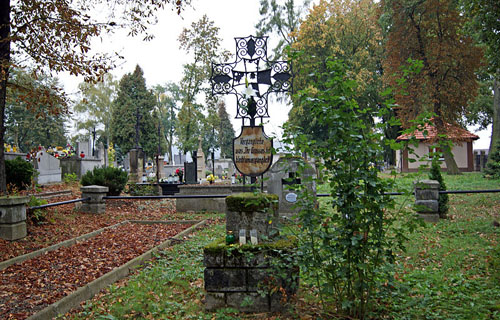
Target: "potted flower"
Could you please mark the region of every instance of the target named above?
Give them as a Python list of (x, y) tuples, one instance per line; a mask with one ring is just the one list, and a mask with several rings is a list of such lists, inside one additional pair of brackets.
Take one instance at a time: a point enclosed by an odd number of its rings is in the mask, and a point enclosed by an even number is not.
[(177, 168), (175, 172), (176, 174), (179, 178), (179, 182), (182, 183), (183, 181), (183, 177), (184, 171), (183, 173), (184, 169), (182, 168)]
[(210, 184), (213, 184), (215, 180), (215, 176), (213, 174), (209, 174), (211, 175), (208, 175), (206, 179), (207, 179), (207, 182), (208, 180)]

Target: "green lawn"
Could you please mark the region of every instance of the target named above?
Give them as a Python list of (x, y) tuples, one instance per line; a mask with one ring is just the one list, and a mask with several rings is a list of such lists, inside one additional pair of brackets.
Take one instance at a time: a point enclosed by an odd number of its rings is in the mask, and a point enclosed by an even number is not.
[[(379, 293), (371, 319), (500, 319), (500, 249), (499, 240), (500, 228), (493, 225), (493, 220), (500, 221), (500, 193), (450, 195), (450, 211), (447, 219), (435, 224), (429, 224), (410, 235), (406, 251), (398, 254), (395, 281), (387, 284)], [(285, 314), (240, 315), (229, 309), (213, 313), (205, 312), (203, 306), (203, 277), (202, 250), (203, 246), (224, 234), (224, 226), (222, 222), (196, 233), (189, 240), (163, 252), (153, 261), (149, 262), (126, 281), (116, 284), (98, 297), (86, 303), (83, 311), (63, 318), (86, 319), (122, 319), (126, 318), (161, 319), (321, 319), (313, 288), (303, 281), (298, 296), (289, 312)], [(458, 176), (443, 175), (449, 190), (480, 189), (500, 189), (500, 180), (487, 180), (477, 173), (469, 173)], [(400, 187), (410, 187), (415, 176), (404, 175), (395, 180)], [(326, 192), (326, 188), (320, 188), (318, 192)]]

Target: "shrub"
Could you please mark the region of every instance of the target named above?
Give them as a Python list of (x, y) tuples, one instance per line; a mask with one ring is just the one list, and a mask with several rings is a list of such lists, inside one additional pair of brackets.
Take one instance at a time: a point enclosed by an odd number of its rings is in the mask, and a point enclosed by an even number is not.
[[(32, 222), (38, 224), (38, 223), (46, 221), (47, 210), (45, 209), (36, 209), (34, 210), (29, 210), (28, 213), (28, 218), (30, 218)], [(47, 200), (43, 199), (39, 199), (34, 196), (31, 196), (30, 200), (27, 204), (29, 208), (47, 204), (48, 202)]]
[[(301, 210), (298, 214), (299, 238), (299, 247), (297, 251), (297, 260), (304, 275), (314, 280), (323, 311), (337, 313), (340, 318), (365, 319), (375, 304), (375, 296), (392, 278), (396, 250), (403, 248), (406, 235), (416, 227), (410, 216), (398, 211), (387, 215), (387, 210), (394, 208), (394, 199), (384, 193), (391, 188), (390, 181), (381, 179), (374, 164), (383, 161), (382, 135), (384, 123), (377, 123), (370, 127), (367, 120), (386, 115), (390, 111), (388, 105), (360, 107), (354, 98), (356, 83), (348, 78), (347, 71), (342, 62), (327, 60), (325, 73), (311, 75), (311, 88), (300, 92), (295, 96), (314, 118), (318, 132), (304, 132), (304, 128), (288, 122), (284, 131), (284, 144), (292, 146), (294, 155), (307, 154), (312, 158), (324, 160), (315, 162), (317, 170), (324, 174), (309, 182), (329, 185), (328, 206), (318, 206), (314, 194), (303, 184), (297, 186), (299, 195), (297, 203)], [(310, 165), (298, 157), (299, 175)], [(399, 217), (404, 218), (403, 223), (396, 221)]]
[(485, 177), (496, 179), (500, 179), (500, 143), (498, 143), (497, 146), (496, 152), (492, 153), (489, 157), (488, 161), (484, 170), (484, 173)]
[(114, 196), (118, 196), (125, 187), (128, 180), (128, 174), (124, 171), (118, 168), (108, 167), (101, 168), (96, 166), (92, 171), (88, 171), (82, 178), (80, 182), (82, 186), (95, 185), (105, 186), (109, 188), (108, 195)]
[[(431, 180), (435, 180), (439, 182), (440, 188), (439, 186), (439, 191), (446, 191), (446, 186), (444, 180), (441, 174), (441, 170), (437, 154), (435, 155), (433, 157), (431, 168), (429, 173), (429, 177)], [(445, 217), (448, 211), (448, 198), (449, 200), (448, 194), (439, 194), (439, 200), (438, 198), (439, 208), (439, 214), (441, 218)]]
[(128, 185), (128, 191), (129, 195), (134, 196), (157, 196), (158, 194), (158, 188), (153, 185), (149, 184), (143, 184), (131, 183), (129, 184)]
[(78, 177), (76, 173), (66, 173), (64, 176), (63, 180), (65, 184), (73, 184), (78, 182)]
[(17, 189), (26, 189), (31, 183), (31, 181), (35, 173), (35, 169), (33, 168), (32, 164), (24, 160), (19, 157), (13, 160), (5, 160), (6, 174), (6, 181), (7, 185), (15, 185)]

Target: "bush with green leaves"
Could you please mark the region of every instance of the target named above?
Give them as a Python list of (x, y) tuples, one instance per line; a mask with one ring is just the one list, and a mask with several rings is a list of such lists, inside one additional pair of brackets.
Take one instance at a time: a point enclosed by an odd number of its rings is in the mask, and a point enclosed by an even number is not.
[(500, 143), (498, 143), (497, 146), (496, 152), (493, 153), (488, 156), (488, 161), (485, 168), (484, 169), (484, 173), (485, 177), (496, 179), (500, 179)]
[(159, 195), (159, 191), (157, 187), (155, 185), (149, 184), (145, 184), (129, 183), (128, 185), (128, 189), (127, 193), (132, 196), (155, 196)]
[(118, 196), (122, 192), (126, 185), (128, 180), (128, 176), (127, 172), (123, 171), (122, 169), (110, 167), (97, 167), (90, 171), (85, 173), (80, 182), (82, 186), (94, 185), (105, 186), (109, 188), (108, 195), (114, 196)]
[[(306, 153), (313, 158), (322, 160), (314, 162), (318, 172), (324, 173), (316, 179), (316, 185), (327, 184), (330, 190), (329, 207), (318, 206), (315, 198), (311, 191), (304, 187), (307, 181), (300, 185), (298, 204), (301, 209), (298, 215), (300, 227), (298, 257), (302, 273), (315, 283), (324, 310), (352, 318), (361, 319), (366, 317), (374, 301), (375, 294), (391, 279), (395, 250), (402, 247), (410, 228), (414, 227), (413, 220), (407, 216), (408, 222), (398, 221), (400, 212), (387, 214), (387, 210), (394, 207), (394, 200), (383, 193), (390, 189), (389, 181), (380, 179), (375, 164), (383, 161), (382, 130), (375, 127), (383, 124), (372, 125), (366, 120), (376, 116), (382, 118), (382, 112), (388, 112), (388, 107), (382, 106), (378, 109), (368, 106), (360, 107), (354, 99), (356, 83), (348, 78), (343, 63), (329, 59), (326, 63), (327, 69), (323, 74), (311, 74), (313, 85), (296, 96), (301, 104), (306, 105), (321, 130), (320, 139), (315, 139), (311, 134), (289, 124), (285, 126), (285, 143), (294, 146), (294, 152), (298, 155)], [(308, 164), (305, 160), (301, 160), (299, 173)]]
[(74, 184), (79, 182), (78, 177), (76, 173), (66, 173), (63, 178), (64, 183), (67, 184)]
[[(32, 222), (37, 224), (46, 221), (47, 211), (47, 209), (36, 209), (32, 210), (28, 210), (28, 217)], [(41, 199), (34, 197), (36, 196), (31, 196), (31, 197), (27, 205), (30, 208), (47, 204), (49, 202), (45, 199)]]
[[(432, 159), (432, 163), (431, 168), (429, 173), (429, 177), (431, 180), (435, 180), (439, 182), (439, 191), (443, 191), (447, 190), (444, 180), (441, 174), (440, 162), (438, 155), (434, 155)], [(439, 215), (441, 218), (445, 218), (448, 211), (448, 201), (449, 199), (448, 194), (439, 194), (438, 202), (439, 204)]]
[(5, 160), (6, 174), (6, 179), (7, 185), (13, 185), (20, 190), (25, 189), (30, 186), (36, 171), (31, 163), (24, 160), (20, 157), (18, 157), (13, 160)]

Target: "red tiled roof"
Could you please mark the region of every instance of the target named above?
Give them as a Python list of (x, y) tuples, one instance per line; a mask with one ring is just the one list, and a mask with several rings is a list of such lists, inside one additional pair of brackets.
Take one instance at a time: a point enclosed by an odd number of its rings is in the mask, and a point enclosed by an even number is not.
[[(436, 128), (429, 124), (425, 124), (425, 126), (422, 130), (418, 129), (411, 134), (405, 134), (398, 136), (396, 140), (409, 140), (413, 136), (418, 140), (433, 140), (436, 136)], [(463, 141), (468, 140), (475, 140), (479, 139), (479, 136), (472, 133), (462, 128), (448, 124), (445, 124), (447, 132), (447, 136), (452, 139), (457, 140)], [(424, 131), (428, 131), (424, 134)]]

